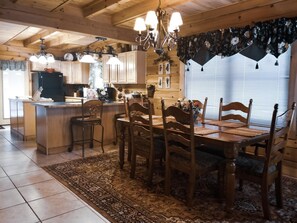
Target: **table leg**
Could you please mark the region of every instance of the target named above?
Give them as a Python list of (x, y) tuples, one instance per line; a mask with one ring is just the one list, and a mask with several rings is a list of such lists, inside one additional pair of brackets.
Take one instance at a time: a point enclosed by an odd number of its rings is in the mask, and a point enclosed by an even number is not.
[(234, 207), (235, 193), (235, 180), (236, 182), (235, 173), (235, 159), (226, 158), (225, 177), (225, 185), (226, 203), (226, 209), (227, 215), (232, 214), (232, 211)]
[(119, 123), (120, 134), (119, 143), (119, 160), (120, 168), (123, 169), (124, 162), (125, 146), (125, 126), (121, 123)]

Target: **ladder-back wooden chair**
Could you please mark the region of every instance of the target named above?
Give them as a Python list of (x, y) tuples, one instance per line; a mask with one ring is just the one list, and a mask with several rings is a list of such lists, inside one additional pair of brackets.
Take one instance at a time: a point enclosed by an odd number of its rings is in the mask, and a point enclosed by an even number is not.
[[(232, 102), (227, 104), (223, 104), (223, 98), (220, 98), (219, 113), (219, 117), (217, 118), (221, 121), (228, 120), (235, 120), (243, 123), (247, 125), (251, 124), (250, 123), (250, 119), (252, 107), (252, 103), (253, 101), (251, 98), (249, 101), (249, 105), (247, 106), (240, 102)], [(241, 113), (242, 114), (237, 113), (239, 110)]]
[(161, 161), (165, 155), (165, 144), (163, 138), (158, 136), (154, 134), (153, 130), (152, 109), (152, 105), (149, 100), (147, 108), (137, 102), (131, 102), (128, 98), (127, 102), (128, 106), (128, 112), (130, 124), (130, 136), (132, 153), (131, 162), (131, 168), (130, 177), (133, 178), (135, 177), (136, 163), (136, 157), (139, 156), (146, 158), (148, 165), (148, 184), (151, 185), (153, 177), (154, 164), (157, 159)]
[(187, 205), (191, 207), (194, 193), (196, 177), (201, 175), (208, 174), (212, 171), (218, 170), (223, 159), (223, 158), (202, 152), (196, 148), (197, 143), (194, 136), (194, 121), (192, 107), (192, 102), (190, 102), (190, 108), (188, 113), (175, 106), (170, 106), (165, 108), (164, 100), (162, 100), (162, 110), (164, 131), (166, 148), (166, 154), (165, 191), (166, 195), (170, 193), (171, 183), (171, 174), (172, 170), (177, 170), (187, 174), (189, 176), (189, 180), (187, 184)]
[[(288, 135), (293, 118), (296, 105), (296, 103), (293, 103), (290, 109), (278, 116), (278, 104), (275, 104), (273, 113), (272, 118), (270, 130), (270, 135), (267, 146), (265, 156), (256, 156), (247, 154), (243, 154), (237, 158), (236, 163), (236, 177), (244, 181), (250, 181), (260, 185), (261, 189), (262, 205), (264, 216), (267, 219), (271, 219), (270, 208), (268, 198), (268, 193), (270, 188), (272, 184), (275, 184), (275, 193), (277, 206), (281, 209), (283, 205), (282, 198), (282, 163)], [(242, 189), (242, 182), (240, 185), (240, 189)]]
[[(197, 100), (192, 100), (194, 106), (196, 103), (197, 105), (200, 109), (200, 111), (198, 115), (198, 121), (202, 122), (203, 124), (205, 120), (205, 118), (207, 105), (208, 97), (206, 97), (203, 104), (201, 101)], [(201, 111), (202, 109), (202, 113)]]

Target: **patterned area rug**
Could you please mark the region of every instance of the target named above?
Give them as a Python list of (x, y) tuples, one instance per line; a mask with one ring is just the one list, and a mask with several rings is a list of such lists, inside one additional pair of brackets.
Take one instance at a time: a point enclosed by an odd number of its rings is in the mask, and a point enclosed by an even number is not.
[[(130, 179), (129, 174), (130, 168), (129, 164), (125, 164), (123, 170), (120, 170), (118, 162), (118, 152), (112, 152), (96, 156), (53, 165), (44, 168), (56, 178), (112, 222), (156, 222), (160, 223), (171, 222), (177, 223), (220, 222), (267, 222), (263, 218), (260, 196), (260, 189), (255, 185), (245, 182), (243, 191), (236, 191), (235, 209), (229, 218), (225, 218), (224, 203), (217, 198), (216, 174), (201, 178), (197, 180), (197, 184), (193, 207), (190, 209), (185, 206), (186, 184), (187, 180), (186, 175), (175, 173), (172, 182), (172, 187), (171, 196), (166, 196), (163, 194), (164, 182), (164, 167), (159, 166), (159, 169), (154, 176), (153, 186), (150, 188), (145, 184), (146, 170), (146, 165), (144, 160), (138, 160), (137, 170), (135, 179)], [(297, 222), (297, 181), (289, 178), (283, 177), (283, 186), (284, 208), (279, 210), (274, 207), (275, 203), (273, 190), (271, 190), (270, 197), (271, 209), (274, 220), (271, 222)]]

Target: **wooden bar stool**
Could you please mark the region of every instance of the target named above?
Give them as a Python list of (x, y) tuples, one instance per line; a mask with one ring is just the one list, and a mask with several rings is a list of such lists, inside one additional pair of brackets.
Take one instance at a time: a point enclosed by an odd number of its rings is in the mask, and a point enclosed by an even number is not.
[[(89, 143), (90, 148), (93, 148), (93, 142), (95, 141), (100, 142), (103, 153), (104, 153), (103, 143), (104, 139), (104, 128), (102, 124), (102, 120), (103, 102), (99, 100), (86, 100), (85, 102), (82, 98), (81, 103), (81, 109), (82, 115), (80, 116), (76, 116), (71, 118), (70, 122), (71, 138), (71, 146), (68, 150), (70, 153), (73, 149), (74, 144), (80, 144), (82, 147), (82, 156), (84, 159), (85, 155), (85, 143)], [(74, 140), (74, 126), (77, 126), (81, 128), (82, 132), (82, 138), (77, 140)], [(101, 140), (98, 140), (94, 139), (94, 127), (96, 126), (100, 126), (101, 128)], [(90, 133), (90, 137), (87, 139), (85, 138), (86, 130), (87, 129), (89, 129)]]

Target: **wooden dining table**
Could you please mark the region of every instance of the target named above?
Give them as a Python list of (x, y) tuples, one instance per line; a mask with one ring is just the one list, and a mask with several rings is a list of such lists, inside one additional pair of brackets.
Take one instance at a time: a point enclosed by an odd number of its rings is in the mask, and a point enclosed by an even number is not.
[[(243, 148), (268, 139), (269, 137), (269, 128), (250, 125), (251, 126), (245, 126), (244, 124), (240, 123), (212, 120), (207, 120), (203, 123), (199, 122), (195, 123), (195, 140), (200, 144), (205, 144), (206, 146), (220, 149), (224, 151), (225, 161), (224, 183), (225, 193), (225, 209), (227, 214), (231, 214), (234, 207), (235, 193), (235, 181), (236, 183), (235, 174), (236, 166), (235, 162), (239, 152)], [(121, 168), (123, 168), (125, 156), (125, 145), (127, 139), (129, 143), (129, 137), (124, 137), (126, 136), (125, 132), (129, 126), (129, 122), (128, 118), (121, 118), (117, 120), (120, 129), (119, 148), (119, 163)], [(162, 134), (164, 130), (162, 123), (162, 118), (153, 118), (153, 130), (155, 133)]]

